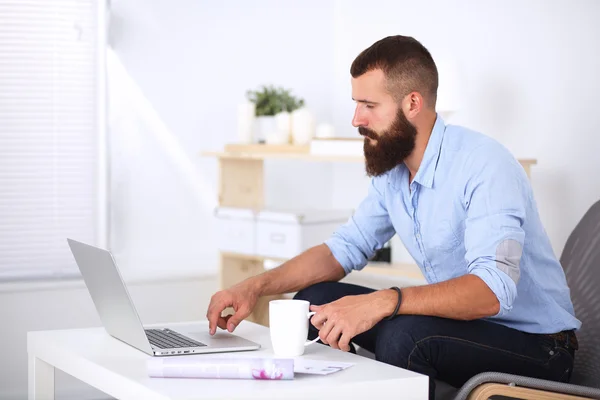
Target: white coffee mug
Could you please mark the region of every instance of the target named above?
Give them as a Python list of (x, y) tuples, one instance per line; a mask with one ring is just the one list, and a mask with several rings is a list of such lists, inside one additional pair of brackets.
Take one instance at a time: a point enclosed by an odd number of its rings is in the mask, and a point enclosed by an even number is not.
[(309, 312), (309, 302), (304, 300), (286, 299), (280, 300), (272, 300), (269, 304), (269, 315), (270, 335), (273, 349), (275, 356), (288, 357), (293, 357), (303, 355), (306, 346), (316, 342), (319, 338), (309, 341), (307, 339), (310, 318), (316, 312)]

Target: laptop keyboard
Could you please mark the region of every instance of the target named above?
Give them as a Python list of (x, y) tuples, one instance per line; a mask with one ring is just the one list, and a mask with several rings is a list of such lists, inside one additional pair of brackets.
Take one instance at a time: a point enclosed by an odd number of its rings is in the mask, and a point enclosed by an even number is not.
[(145, 329), (145, 332), (151, 344), (156, 347), (163, 349), (194, 347), (202, 347), (207, 345), (188, 338), (176, 332), (166, 329)]

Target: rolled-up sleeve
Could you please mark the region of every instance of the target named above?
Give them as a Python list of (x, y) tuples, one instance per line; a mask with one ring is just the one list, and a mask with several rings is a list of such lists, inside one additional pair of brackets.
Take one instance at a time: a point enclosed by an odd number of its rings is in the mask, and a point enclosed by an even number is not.
[(367, 197), (359, 205), (353, 215), (345, 224), (339, 227), (325, 243), (330, 249), (333, 255), (342, 266), (347, 274), (354, 270), (362, 269), (371, 257), (389, 241), (395, 232), (385, 204), (385, 186), (387, 182), (387, 175), (372, 178)]
[(466, 174), (469, 178), (465, 186), (464, 202), (467, 212), (467, 218), (465, 222), (465, 238), (466, 260), (468, 264), (468, 272), (481, 278), (495, 294), (500, 304), (500, 310), (496, 316), (502, 316), (510, 311), (517, 296), (517, 286), (520, 276), (520, 261), (525, 239), (525, 234), (522, 226), (524, 222), (528, 197), (527, 192), (529, 188), (527, 178), (522, 168), (508, 151), (480, 148), (474, 152), (466, 167), (472, 169)]

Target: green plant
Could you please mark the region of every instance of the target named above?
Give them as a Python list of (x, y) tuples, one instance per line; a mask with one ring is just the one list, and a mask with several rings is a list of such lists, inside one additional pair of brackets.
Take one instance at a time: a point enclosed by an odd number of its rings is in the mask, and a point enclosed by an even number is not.
[(303, 106), (305, 101), (292, 95), (290, 90), (285, 89), (281, 87), (275, 87), (271, 85), (264, 85), (257, 90), (251, 90), (247, 91), (247, 96), (248, 100), (254, 103), (256, 107), (256, 116), (271, 116), (283, 111), (291, 112)]

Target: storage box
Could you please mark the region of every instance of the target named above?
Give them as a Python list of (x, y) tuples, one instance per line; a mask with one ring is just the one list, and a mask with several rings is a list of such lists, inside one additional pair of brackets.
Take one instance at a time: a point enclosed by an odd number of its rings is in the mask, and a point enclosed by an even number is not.
[(248, 209), (221, 207), (215, 210), (215, 215), (219, 220), (217, 226), (219, 251), (226, 252), (251, 255), (255, 255), (256, 251), (256, 215), (254, 211)]
[(258, 212), (248, 209), (221, 207), (216, 210), (218, 220), (218, 242), (220, 251), (259, 256), (267, 258), (286, 259), (292, 258), (311, 247), (323, 243), (340, 225), (345, 223), (352, 214), (353, 210), (265, 210)]
[(341, 224), (345, 223), (352, 214), (352, 210), (307, 210), (305, 211), (260, 211), (257, 216), (257, 235), (256, 240), (257, 252), (260, 256), (287, 259), (294, 257), (313, 246), (323, 243)]

